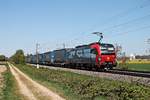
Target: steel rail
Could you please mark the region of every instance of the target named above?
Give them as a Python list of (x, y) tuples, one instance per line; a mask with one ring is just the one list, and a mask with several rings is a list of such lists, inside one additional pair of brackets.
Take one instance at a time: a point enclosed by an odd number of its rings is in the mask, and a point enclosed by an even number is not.
[[(69, 67), (64, 67), (56, 66), (58, 67), (54, 66), (42, 65), (39, 66), (42, 67), (50, 69), (52, 67), (58, 68), (59, 70), (59, 68), (62, 69), (64, 68), (65, 69), (80, 70), (90, 72), (88, 71), (95, 72), (102, 73), (100, 72), (113, 74), (124, 75), (133, 76), (146, 78), (150, 78), (150, 72), (146, 71), (141, 71), (127, 70), (117, 69), (105, 70), (107, 71), (102, 70), (96, 71), (98, 70), (90, 70), (84, 69), (74, 68), (76, 69)], [(36, 64), (31, 64), (34, 65)]]
[(150, 72), (142, 71), (137, 71), (127, 70), (113, 69), (111, 70), (107, 70), (106, 73), (118, 74), (123, 75), (135, 76), (139, 77), (150, 78)]

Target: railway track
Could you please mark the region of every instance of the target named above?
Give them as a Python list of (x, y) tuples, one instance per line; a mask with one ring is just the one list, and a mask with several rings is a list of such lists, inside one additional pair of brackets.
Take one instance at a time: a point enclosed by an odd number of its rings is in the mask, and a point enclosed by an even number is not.
[[(114, 69), (110, 70), (104, 71), (99, 71), (93, 70), (91, 72), (95, 73), (93, 72), (99, 73), (103, 72), (104, 73), (116, 74), (121, 75), (125, 75), (138, 77), (149, 78), (150, 78), (150, 72), (146, 71), (140, 71), (128, 70)], [(62, 70), (62, 69), (66, 70), (67, 69), (74, 70), (78, 70), (90, 72), (90, 70), (85, 69), (87, 70), (83, 69), (76, 69), (66, 68), (62, 67), (64, 68), (60, 67), (55, 67), (57, 68)], [(46, 68), (50, 68), (51, 69), (50, 67), (54, 67), (52, 66), (46, 66)], [(41, 67), (43, 67), (42, 64)]]
[(117, 74), (124, 75), (135, 76), (139, 77), (150, 78), (150, 72), (142, 71), (137, 71), (127, 70), (113, 69), (114, 70), (109, 70), (105, 72), (108, 73)]
[[(106, 71), (93, 71), (95, 70), (91, 71), (87, 70), (76, 69), (68, 68), (56, 67), (52, 66), (40, 65), (40, 67), (51, 69), (56, 70), (60, 70), (67, 71), (79, 74), (87, 75), (97, 77), (109, 79), (114, 80), (125, 81), (130, 83), (141, 84), (148, 86), (150, 86), (150, 72), (134, 71), (129, 71), (131, 70), (127, 71), (127, 70), (125, 71), (117, 69)], [(37, 66), (34, 64), (30, 64), (28, 65)]]

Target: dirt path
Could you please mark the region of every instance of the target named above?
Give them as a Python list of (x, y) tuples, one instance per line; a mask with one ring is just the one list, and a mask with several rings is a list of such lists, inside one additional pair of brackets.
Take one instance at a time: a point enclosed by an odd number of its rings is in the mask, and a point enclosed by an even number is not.
[(26, 98), (28, 100), (64, 100), (64, 99), (55, 93), (51, 91), (47, 88), (34, 81), (29, 77), (22, 72), (17, 68), (15, 67), (11, 64), (9, 64), (10, 69), (12, 73), (15, 77), (18, 83), (21, 94), (23, 94)]

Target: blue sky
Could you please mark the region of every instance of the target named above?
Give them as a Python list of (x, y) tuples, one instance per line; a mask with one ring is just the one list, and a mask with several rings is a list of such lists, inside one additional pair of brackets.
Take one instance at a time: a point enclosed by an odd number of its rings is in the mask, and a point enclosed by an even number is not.
[(123, 49), (128, 55), (132, 53), (140, 54), (144, 54), (146, 49), (148, 46), (145, 41), (150, 37), (150, 15), (150, 0), (0, 0), (0, 37), (1, 35), (0, 42), (0, 54), (5, 54), (6, 56), (10, 56), (18, 49), (23, 49), (27, 55), (27, 53), (35, 53), (35, 45), (37, 42), (40, 44), (39, 51), (40, 52), (62, 48), (63, 43), (68, 47), (74, 47), (78, 45), (85, 44), (97, 41), (98, 37), (90, 33), (97, 31), (102, 32), (104, 35), (103, 43), (104, 42), (116, 44), (115, 43), (122, 45)]

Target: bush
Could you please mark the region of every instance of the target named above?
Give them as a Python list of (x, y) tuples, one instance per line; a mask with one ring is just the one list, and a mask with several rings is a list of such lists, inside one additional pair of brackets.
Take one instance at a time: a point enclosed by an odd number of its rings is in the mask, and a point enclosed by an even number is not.
[(16, 64), (25, 64), (25, 58), (23, 50), (17, 50), (15, 54), (11, 57), (10, 56), (10, 60)]
[(126, 63), (119, 63), (118, 66), (119, 69), (128, 70), (128, 64)]
[(7, 58), (3, 55), (0, 55), (0, 61), (5, 61), (6, 59)]

